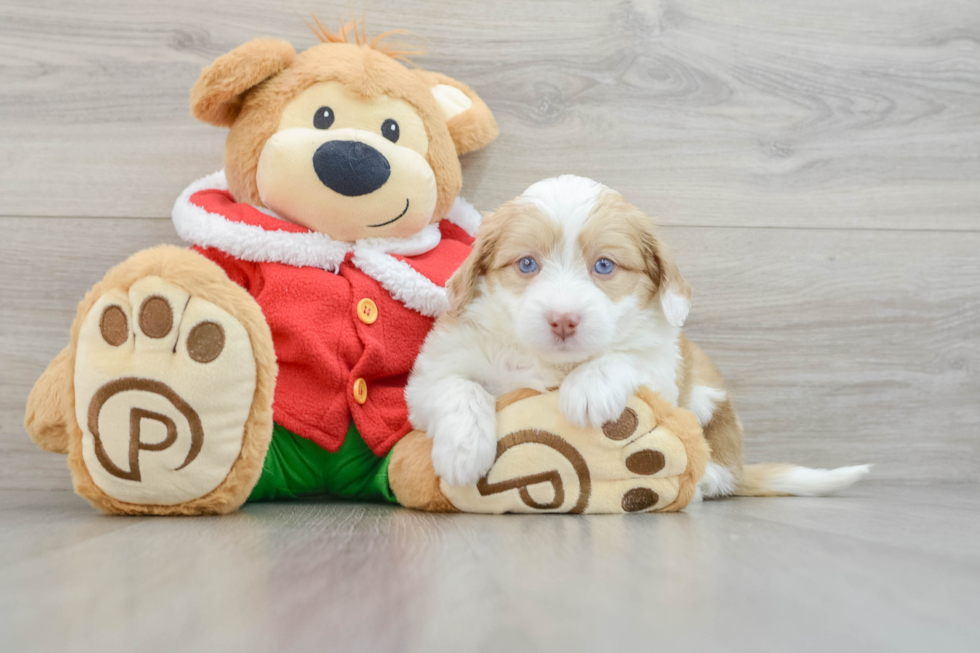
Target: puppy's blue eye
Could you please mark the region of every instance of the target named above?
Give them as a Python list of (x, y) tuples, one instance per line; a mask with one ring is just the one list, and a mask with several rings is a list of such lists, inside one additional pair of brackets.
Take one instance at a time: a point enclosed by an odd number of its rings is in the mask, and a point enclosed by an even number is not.
[(593, 269), (597, 273), (601, 275), (607, 275), (611, 273), (614, 269), (615, 265), (612, 261), (606, 258), (600, 258), (595, 264)]
[(519, 268), (521, 272), (527, 274), (535, 272), (538, 270), (538, 265), (534, 258), (530, 257), (523, 257), (519, 262)]

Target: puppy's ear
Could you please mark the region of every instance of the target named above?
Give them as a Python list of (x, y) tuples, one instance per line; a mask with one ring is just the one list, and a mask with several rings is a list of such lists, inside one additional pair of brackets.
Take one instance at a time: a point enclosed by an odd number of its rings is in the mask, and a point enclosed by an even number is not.
[(681, 275), (667, 245), (657, 237), (654, 231), (652, 218), (645, 218), (646, 227), (641, 233), (641, 242), (647, 267), (646, 272), (654, 282), (662, 310), (667, 320), (672, 326), (682, 327), (687, 317), (691, 306), (692, 291), (690, 286)]
[(416, 71), (423, 79), (428, 86), (440, 109), (456, 148), (457, 154), (461, 155), (483, 147), (495, 139), (498, 134), (498, 129), (494, 116), (482, 99), (466, 85), (445, 75), (426, 71)]
[(477, 297), (479, 280), (489, 271), (497, 245), (500, 239), (502, 219), (498, 215), (499, 211), (493, 214), (484, 214), (483, 222), (475, 240), (472, 251), (448, 281), (447, 286), (450, 303), (449, 314), (457, 318), (469, 303)]
[(191, 111), (195, 118), (216, 126), (231, 127), (240, 112), (245, 96), (251, 89), (285, 69), (291, 64), (296, 52), (288, 41), (273, 39), (257, 39), (242, 45), (220, 57), (204, 69), (191, 92)]

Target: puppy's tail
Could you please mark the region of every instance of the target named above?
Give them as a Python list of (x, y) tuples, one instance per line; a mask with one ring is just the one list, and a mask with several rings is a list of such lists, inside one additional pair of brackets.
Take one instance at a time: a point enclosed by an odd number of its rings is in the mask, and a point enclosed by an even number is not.
[(869, 472), (871, 465), (862, 465), (843, 467), (832, 469), (816, 469), (781, 463), (745, 465), (742, 478), (733, 493), (737, 496), (823, 496), (839, 491), (852, 485)]

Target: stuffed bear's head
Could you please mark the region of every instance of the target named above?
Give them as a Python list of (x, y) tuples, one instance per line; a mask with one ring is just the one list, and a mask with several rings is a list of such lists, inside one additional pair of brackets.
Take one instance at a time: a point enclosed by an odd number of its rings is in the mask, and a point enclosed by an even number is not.
[(440, 74), (408, 68), (375, 41), (368, 43), (359, 33), (355, 43), (346, 42), (349, 30), (357, 25), (349, 24), (336, 35), (321, 29), (321, 43), (297, 55), (289, 42), (269, 39), (254, 40), (217, 59), (203, 71), (191, 94), (194, 117), (214, 125), (231, 127), (225, 150), (225, 169), (230, 191), (237, 201), (268, 208), (288, 220), (342, 241), (381, 237), (408, 237), (445, 216), (462, 186), (458, 155), (483, 147), (497, 136), (497, 127), (489, 108), (466, 85)]

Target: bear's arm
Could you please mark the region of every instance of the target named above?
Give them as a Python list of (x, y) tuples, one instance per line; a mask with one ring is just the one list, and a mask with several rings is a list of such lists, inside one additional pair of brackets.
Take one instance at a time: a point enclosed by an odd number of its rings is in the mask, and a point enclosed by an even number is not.
[(259, 265), (255, 263), (241, 260), (215, 248), (204, 248), (194, 245), (191, 249), (204, 256), (221, 267), (232, 281), (245, 289), (254, 297), (259, 294), (262, 284), (262, 277)]

